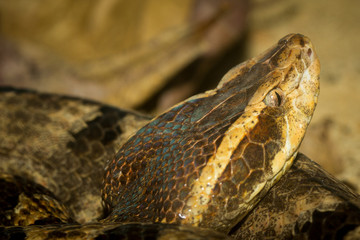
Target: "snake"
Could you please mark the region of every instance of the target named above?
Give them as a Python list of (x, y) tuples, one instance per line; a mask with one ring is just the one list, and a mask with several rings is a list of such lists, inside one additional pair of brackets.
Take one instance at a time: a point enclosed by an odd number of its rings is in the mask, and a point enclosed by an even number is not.
[[(178, 104), (152, 119), (143, 115), (88, 100), (51, 94), (43, 94), (24, 89), (2, 88), (0, 102), (3, 110), (0, 119), (1, 132), (0, 159), (2, 199), (0, 235), (5, 239), (242, 239), (287, 239), (295, 237), (305, 239), (311, 236), (356, 236), (360, 222), (359, 196), (304, 155), (297, 152), (312, 117), (318, 99), (320, 64), (310, 39), (300, 34), (289, 34), (267, 51), (235, 67), (225, 74), (216, 88), (194, 96)], [(334, 222), (340, 215), (342, 220), (336, 228), (328, 226), (328, 222)]]

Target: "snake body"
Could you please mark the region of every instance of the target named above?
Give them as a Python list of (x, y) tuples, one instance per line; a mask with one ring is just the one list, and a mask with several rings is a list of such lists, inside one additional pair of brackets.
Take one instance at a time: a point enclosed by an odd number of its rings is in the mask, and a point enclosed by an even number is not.
[[(13, 210), (9, 206), (1, 211), (2, 225), (33, 225), (26, 227), (0, 227), (0, 233), (6, 240), (16, 236), (32, 238), (85, 238), (106, 237), (131, 238), (144, 236), (162, 238), (171, 236), (179, 238), (223, 239), (227, 233), (236, 238), (261, 238), (263, 231), (256, 228), (267, 215), (268, 223), (266, 234), (269, 238), (274, 237), (288, 238), (295, 234), (305, 237), (311, 233), (309, 226), (316, 226), (319, 217), (313, 217), (316, 211), (340, 212), (349, 217), (341, 229), (347, 233), (357, 226), (359, 213), (358, 196), (326, 174), (311, 174), (321, 172), (316, 164), (302, 155), (297, 158), (295, 165), (288, 173), (315, 107), (318, 93), (319, 64), (311, 43), (308, 38), (294, 33), (281, 39), (277, 45), (263, 54), (236, 67), (226, 74), (216, 89), (193, 97), (175, 106), (143, 126), (149, 119), (142, 116), (90, 101), (14, 89), (2, 89), (0, 101), (6, 111), (1, 118), (1, 130), (7, 138), (1, 143), (1, 169), (16, 176), (2, 175), (3, 186), (13, 186), (20, 191), (7, 191)], [(302, 209), (301, 200), (311, 195), (323, 196), (333, 201), (309, 201), (304, 216), (295, 217), (298, 207), (290, 209), (276, 205), (279, 199), (289, 206), (295, 203)], [(108, 216), (99, 223), (87, 223), (80, 226), (77, 222), (93, 221), (102, 215), (100, 200), (101, 176), (104, 172), (103, 164), (120, 148), (114, 158), (107, 164), (102, 192)], [(304, 179), (309, 172), (311, 177), (295, 191), (292, 185), (286, 186), (288, 182)], [(31, 214), (34, 218), (23, 217), (32, 206)], [(320, 177), (321, 183), (309, 189), (308, 185), (314, 185)], [(35, 196), (28, 196), (27, 192), (34, 192)], [(45, 192), (42, 196), (35, 195), (40, 192)], [(44, 205), (46, 199), (51, 207)], [(129, 224), (119, 222), (138, 222)], [(327, 219), (327, 214), (320, 219)]]
[(134, 131), (149, 121), (149, 118), (133, 113), (120, 110), (109, 106), (86, 100), (47, 94), (39, 94), (33, 91), (8, 88), (1, 88), (0, 136), (4, 136), (0, 144), (1, 153), (0, 158), (0, 166), (3, 171), (15, 175), (22, 176), (45, 187), (49, 190), (74, 213), (75, 220), (81, 223), (97, 220), (102, 214), (101, 195), (100, 191), (105, 161), (111, 158), (119, 148)]

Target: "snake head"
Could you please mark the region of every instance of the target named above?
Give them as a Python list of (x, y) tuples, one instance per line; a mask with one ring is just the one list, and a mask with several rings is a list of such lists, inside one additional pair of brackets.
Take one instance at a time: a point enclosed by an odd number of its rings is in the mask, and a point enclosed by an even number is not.
[(226, 74), (215, 89), (192, 97), (176, 105), (154, 119), (142, 128), (123, 145), (113, 160), (108, 163), (104, 180), (103, 197), (106, 206), (112, 212), (107, 220), (124, 221), (147, 221), (186, 224), (216, 229), (226, 233), (246, 215), (292, 164), (316, 105), (319, 88), (319, 62), (313, 47), (309, 39), (299, 34), (289, 34), (266, 52), (235, 67)]

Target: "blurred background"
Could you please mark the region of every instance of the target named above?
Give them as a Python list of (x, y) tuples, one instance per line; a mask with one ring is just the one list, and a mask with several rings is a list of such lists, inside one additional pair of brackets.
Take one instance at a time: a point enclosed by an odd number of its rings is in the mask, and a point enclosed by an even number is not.
[(308, 132), (300, 150), (337, 177), (359, 192), (360, 186), (360, 1), (354, 0), (337, 1), (333, 0), (185, 0), (177, 1), (155, 0), (140, 0), (126, 1), (116, 0), (90, 1), (0, 0), (0, 84), (35, 89), (45, 92), (71, 95), (95, 100), (127, 109), (134, 109), (151, 114), (156, 114), (191, 95), (213, 88), (221, 78), (231, 67), (267, 49), (288, 33), (301, 33), (311, 38), (318, 53), (322, 67), (321, 80), (321, 92), (318, 106)]

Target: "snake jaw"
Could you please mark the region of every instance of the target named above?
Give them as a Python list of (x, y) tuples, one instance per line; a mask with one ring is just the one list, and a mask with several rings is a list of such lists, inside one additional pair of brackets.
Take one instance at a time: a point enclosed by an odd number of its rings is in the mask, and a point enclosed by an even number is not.
[[(264, 55), (271, 56), (267, 60), (262, 56), (262, 61), (273, 66), (274, 70), (268, 73), (265, 78), (267, 80), (260, 85), (245, 109), (243, 116), (257, 109), (262, 109), (261, 114), (267, 115), (278, 123), (277, 127), (280, 132), (281, 138), (276, 140), (279, 151), (270, 160), (269, 156), (267, 160), (271, 171), (264, 169), (265, 178), (260, 177), (255, 181), (253, 178), (254, 187), (247, 192), (242, 203), (239, 208), (245, 212), (257, 203), (258, 199), (289, 169), (295, 157), (308, 125), (309, 124), (316, 105), (319, 91), (319, 75), (320, 67), (318, 58), (309, 39), (300, 35), (290, 35), (285, 37), (286, 41), (281, 41), (285, 44), (278, 48), (278, 52), (271, 50)], [(281, 109), (280, 114), (272, 111), (276, 108), (269, 108), (265, 106), (263, 100), (268, 92), (273, 88), (278, 88), (282, 90), (282, 95), (285, 96), (279, 109)], [(253, 132), (257, 125), (267, 125), (267, 120), (255, 117), (249, 117), (255, 125), (246, 124), (246, 132)], [(224, 220), (224, 226), (226, 221), (240, 220), (244, 214), (238, 209), (223, 215), (228, 217), (238, 215), (232, 219)], [(231, 82), (223, 79), (221, 87)], [(231, 76), (240, 70), (233, 69), (229, 74)], [(254, 141), (251, 135), (249, 135), (250, 142)], [(252, 68), (257, 66), (252, 64), (255, 61), (251, 61)], [(246, 161), (259, 161), (254, 159), (249, 159)], [(266, 149), (266, 143), (262, 146)], [(247, 143), (248, 146), (252, 145)]]

